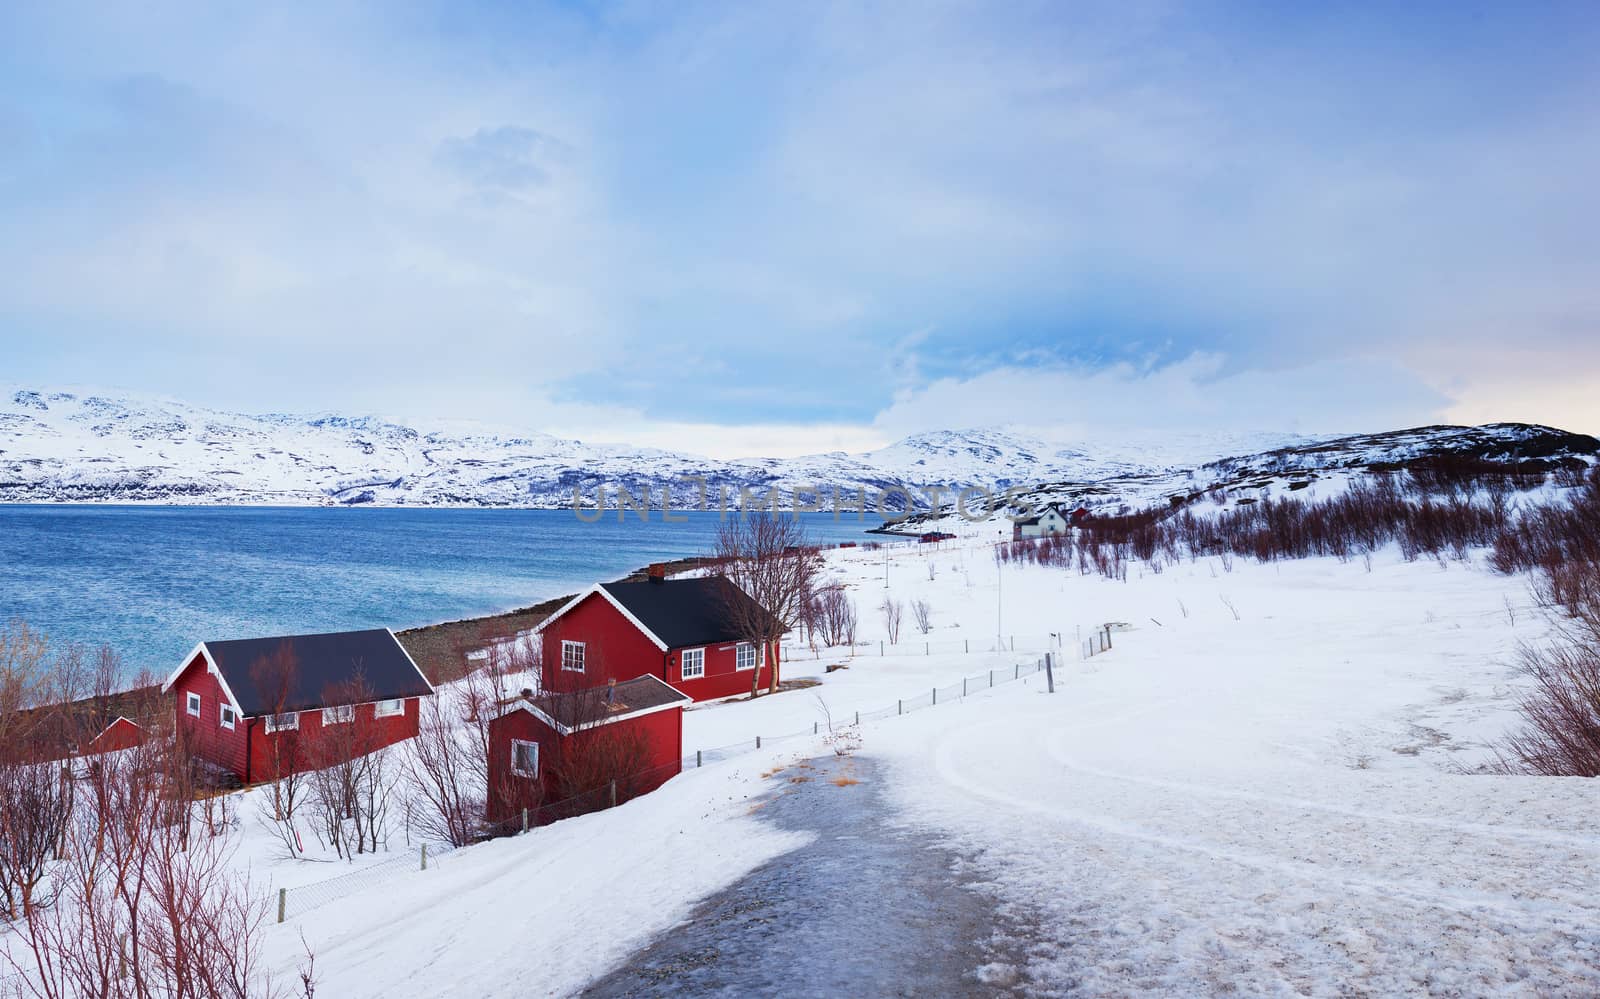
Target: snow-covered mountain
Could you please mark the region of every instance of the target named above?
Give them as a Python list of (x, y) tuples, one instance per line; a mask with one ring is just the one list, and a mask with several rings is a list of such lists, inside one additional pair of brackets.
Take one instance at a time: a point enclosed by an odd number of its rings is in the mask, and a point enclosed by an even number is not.
[(1594, 453), (1595, 441), (1541, 428), (1500, 425), (1482, 428), (1431, 428), (1366, 438), (1312, 438), (1285, 434), (1167, 437), (1112, 443), (1056, 444), (1000, 427), (915, 435), (876, 451), (857, 454), (837, 452), (792, 458), (726, 460), (624, 445), (593, 444), (541, 434), (518, 436), (428, 432), (371, 417), (230, 414), (173, 401), (20, 389), (0, 395), (0, 502), (139, 502), (225, 504), (563, 507), (572, 504), (575, 487), (590, 504), (601, 488), (659, 492), (670, 485), (678, 508), (698, 505), (701, 478), (714, 504), (719, 488), (736, 498), (740, 490), (866, 490), (870, 498), (888, 487), (1015, 488), (1054, 499), (1104, 504), (1130, 502), (1255, 474), (1301, 472), (1469, 446), (1480, 451)]

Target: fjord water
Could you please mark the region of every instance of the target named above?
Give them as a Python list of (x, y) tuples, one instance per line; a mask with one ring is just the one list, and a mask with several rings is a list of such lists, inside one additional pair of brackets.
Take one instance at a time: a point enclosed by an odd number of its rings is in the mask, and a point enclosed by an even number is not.
[[(566, 510), (203, 507), (0, 505), (0, 620), (22, 619), (57, 642), (108, 643), (121, 654), (130, 673), (145, 668), (164, 674), (200, 640), (378, 627), (403, 628), (520, 607), (611, 579), (651, 562), (710, 552), (721, 518), (715, 513), (683, 513), (684, 523), (664, 523), (658, 511), (642, 524), (636, 513), (620, 524), (613, 510), (597, 523), (585, 523)], [(865, 540), (864, 531), (878, 522), (816, 514), (803, 517), (812, 542)]]

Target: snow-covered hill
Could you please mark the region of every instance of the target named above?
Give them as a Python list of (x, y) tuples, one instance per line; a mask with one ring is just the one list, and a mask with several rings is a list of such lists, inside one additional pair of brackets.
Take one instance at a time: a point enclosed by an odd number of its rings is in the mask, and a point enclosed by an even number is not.
[(1031, 500), (1085, 503), (1097, 508), (1144, 503), (1217, 485), (1293, 475), (1305, 478), (1448, 451), (1526, 457), (1595, 456), (1600, 443), (1546, 428), (1504, 424), (1478, 428), (1434, 427), (1366, 437), (1315, 438), (1284, 434), (1170, 436), (1111, 442), (1054, 443), (1004, 428), (941, 431), (914, 436), (870, 453), (725, 460), (626, 445), (594, 444), (537, 433), (520, 436), (424, 431), (368, 416), (227, 413), (164, 400), (17, 389), (0, 394), (0, 502), (144, 502), (214, 504), (473, 506), (563, 507), (572, 504), (576, 487), (589, 503), (599, 490), (651, 488), (656, 498), (670, 485), (675, 507), (693, 507), (702, 502), (698, 481), (704, 479), (712, 504), (719, 488), (727, 493), (833, 489), (848, 497), (864, 489), (870, 501), (890, 486), (912, 489), (921, 504), (924, 487), (1014, 489)]

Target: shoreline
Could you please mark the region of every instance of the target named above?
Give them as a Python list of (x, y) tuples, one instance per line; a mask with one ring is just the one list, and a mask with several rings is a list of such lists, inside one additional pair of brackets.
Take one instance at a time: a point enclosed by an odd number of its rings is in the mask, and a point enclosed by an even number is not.
[[(526, 606), (489, 614), (422, 625), (395, 632), (395, 636), (432, 683), (450, 682), (460, 676), (468, 653), (517, 636), (536, 627), (577, 594), (568, 593), (541, 600)], [(706, 556), (689, 556), (662, 562), (669, 576), (703, 567), (713, 560)], [(611, 582), (635, 582), (645, 580), (648, 566), (642, 566)]]

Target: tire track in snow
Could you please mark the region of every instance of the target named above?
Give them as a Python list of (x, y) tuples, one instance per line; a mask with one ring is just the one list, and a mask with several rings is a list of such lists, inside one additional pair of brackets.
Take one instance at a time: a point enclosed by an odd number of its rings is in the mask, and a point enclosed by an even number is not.
[(1121, 783), (1136, 784), (1195, 797), (1213, 797), (1265, 803), (1305, 811), (1318, 811), (1364, 820), (1381, 821), (1428, 827), (1446, 831), (1562, 846), (1600, 852), (1600, 836), (1587, 836), (1559, 831), (1497, 825), (1355, 808), (1309, 799), (1277, 795), (1207, 783), (1191, 783), (1108, 770), (1083, 763), (1068, 755), (1064, 748), (1067, 733), (1056, 729), (1047, 740), (1046, 748), (1051, 758), (1066, 768), (1084, 775)]
[[(1600, 908), (1557, 902), (1541, 902), (1546, 909), (1563, 909), (1563, 913), (1533, 911), (1521, 900), (1492, 893), (1451, 891), (1435, 883), (1421, 884), (1325, 869), (1313, 869), (1306, 864), (1245, 850), (1217, 846), (1206, 841), (1157, 831), (1138, 823), (1051, 804), (998, 791), (963, 774), (955, 761), (959, 755), (971, 760), (971, 746), (984, 744), (980, 735), (993, 735), (988, 725), (976, 724), (952, 731), (934, 745), (935, 771), (947, 784), (971, 798), (1023, 812), (1050, 817), (1119, 838), (1278, 875), (1298, 881), (1335, 887), (1346, 892), (1385, 900), (1392, 899), (1476, 918), (1492, 911), (1513, 929), (1541, 928), (1579, 936), (1600, 920)], [(1096, 721), (1100, 725), (1126, 720), (1123, 715)], [(1142, 714), (1154, 706), (1126, 714)]]

